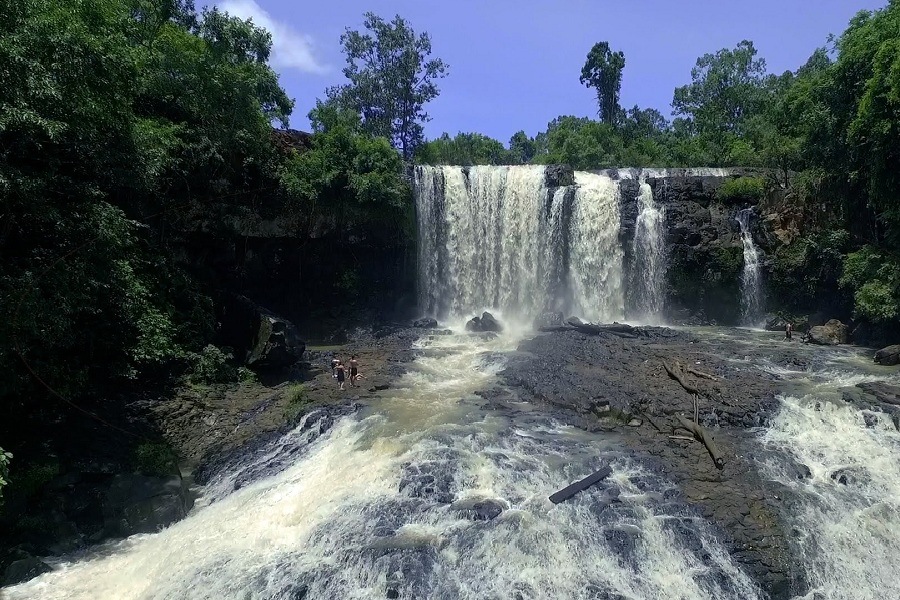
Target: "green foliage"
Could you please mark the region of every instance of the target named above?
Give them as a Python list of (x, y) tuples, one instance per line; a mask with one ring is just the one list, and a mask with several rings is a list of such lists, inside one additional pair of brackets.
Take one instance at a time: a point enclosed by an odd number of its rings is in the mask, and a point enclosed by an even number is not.
[(136, 471), (144, 475), (153, 476), (166, 476), (178, 473), (177, 455), (171, 447), (162, 442), (154, 442), (148, 441), (140, 444), (135, 448), (133, 456), (133, 466)]
[(187, 357), (189, 368), (185, 377), (187, 381), (194, 384), (205, 385), (224, 383), (230, 383), (238, 380), (238, 372), (233, 363), (233, 357), (214, 345), (209, 344), (198, 353), (189, 353)]
[[(498, 165), (519, 162), (514, 159), (511, 152), (506, 149), (501, 142), (477, 133), (459, 133), (453, 138), (445, 133), (440, 137), (425, 143), (417, 149), (416, 158), (418, 163), (436, 165)], [(519, 148), (520, 156), (524, 155), (527, 151), (527, 146)]]
[(534, 162), (543, 164), (567, 164), (577, 170), (596, 169), (615, 166), (622, 143), (612, 126), (585, 118), (570, 116), (562, 116), (549, 123), (547, 132), (539, 135), (538, 142), (540, 150)]
[(242, 366), (237, 369), (237, 376), (238, 380), (242, 383), (258, 383), (258, 378), (256, 373), (250, 369)]
[(280, 169), (280, 185), (285, 201), (285, 210), (296, 224), (299, 235), (306, 235), (320, 219), (327, 218), (341, 224), (365, 225), (367, 234), (406, 238), (412, 230), (408, 209), (412, 203), (411, 191), (403, 176), (403, 161), (386, 138), (371, 137), (363, 128), (357, 115), (334, 105), (320, 103), (310, 114), (314, 130), (311, 150), (294, 154)]
[(13, 457), (12, 453), (5, 451), (0, 446), (0, 503), (2, 503), (2, 492), (4, 487), (9, 484), (9, 466), (10, 462)]
[(311, 400), (305, 387), (301, 384), (296, 384), (287, 388), (284, 395), (287, 399), (287, 404), (285, 410), (285, 419), (289, 422), (294, 422), (306, 412)]
[(717, 198), (724, 202), (732, 203), (737, 202), (757, 202), (764, 196), (765, 190), (765, 182), (762, 178), (754, 177), (739, 177), (734, 179), (730, 179), (724, 182), (716, 192)]
[(900, 260), (869, 245), (847, 255), (844, 261), (843, 272), (840, 278), (840, 286), (854, 293), (854, 316), (875, 323), (882, 323), (896, 319), (900, 314)]
[(15, 492), (20, 496), (26, 498), (31, 498), (44, 486), (50, 482), (60, 474), (60, 465), (58, 460), (52, 460), (48, 462), (41, 462), (29, 464), (22, 469), (16, 471), (14, 484)]
[(340, 37), (347, 63), (343, 73), (350, 83), (328, 90), (329, 102), (359, 115), (363, 130), (371, 136), (389, 139), (407, 161), (411, 159), (417, 147), (423, 141), (423, 125), (429, 118), (424, 108), (426, 104), (438, 96), (437, 80), (446, 76), (449, 67), (439, 59), (429, 59), (432, 49), (428, 33), (417, 34), (406, 21), (398, 15), (389, 22), (369, 11), (364, 18), (365, 33), (349, 29)]
[(580, 78), (581, 83), (590, 88), (594, 88), (597, 96), (598, 106), (598, 114), (601, 121), (609, 125), (615, 125), (620, 115), (619, 99), (623, 72), (625, 65), (624, 53), (620, 51), (613, 52), (607, 42), (597, 42), (588, 53)]
[(692, 84), (675, 89), (673, 104), (674, 114), (686, 117), (702, 143), (708, 148), (716, 165), (726, 164), (729, 160), (734, 142), (744, 133), (749, 119), (763, 111), (767, 97), (765, 70), (765, 60), (756, 58), (757, 51), (751, 41), (741, 41), (735, 49), (724, 49), (714, 54), (707, 54), (699, 58), (692, 72)]

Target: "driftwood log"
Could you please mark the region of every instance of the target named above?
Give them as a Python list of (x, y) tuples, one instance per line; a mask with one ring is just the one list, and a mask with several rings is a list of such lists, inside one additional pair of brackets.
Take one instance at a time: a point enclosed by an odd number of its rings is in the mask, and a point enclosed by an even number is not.
[(676, 362), (672, 365), (670, 365), (665, 361), (663, 361), (663, 365), (666, 371), (672, 379), (676, 380), (686, 391), (692, 394), (700, 394), (700, 390), (692, 384), (686, 381), (684, 376), (685, 372), (680, 363)]
[(676, 415), (678, 421), (681, 427), (692, 433), (695, 439), (704, 444), (717, 468), (722, 469), (725, 463), (724, 456), (716, 444), (710, 433), (697, 423), (691, 421), (680, 415)]
[(718, 381), (714, 375), (697, 370), (693, 368), (687, 368), (687, 372), (701, 378), (707, 379), (713, 381)]
[(551, 495), (549, 498), (553, 504), (558, 504), (572, 497), (578, 493), (594, 485), (607, 477), (613, 472), (610, 466), (605, 466), (591, 475), (564, 488)]

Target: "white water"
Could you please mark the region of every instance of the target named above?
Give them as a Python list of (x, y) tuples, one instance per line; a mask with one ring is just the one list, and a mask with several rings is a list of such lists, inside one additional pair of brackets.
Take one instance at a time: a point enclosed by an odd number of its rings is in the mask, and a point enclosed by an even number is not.
[(665, 209), (655, 202), (651, 186), (646, 181), (647, 174), (642, 174), (640, 180), (640, 189), (638, 201), (638, 213), (632, 245), (632, 297), (634, 306), (630, 307), (630, 312), (640, 321), (655, 325), (662, 324), (666, 279), (665, 224)]
[(622, 251), (619, 242), (618, 184), (606, 176), (577, 172), (575, 188), (560, 188), (551, 195), (545, 184), (545, 168), (540, 166), (500, 167), (417, 167), (415, 184), (419, 234), (420, 309), (442, 318), (467, 318), (483, 310), (499, 311), (508, 319), (529, 325), (543, 311), (573, 312), (588, 320), (609, 321), (623, 317)]
[[(491, 380), (516, 342), (511, 336), (489, 342), (455, 334), (420, 344), (425, 352), (392, 393), (378, 401), (376, 409), (338, 421), (327, 434), (310, 443), (303, 435), (290, 434), (257, 456), (247, 456), (245, 471), (277, 456), (289, 457), (299, 444), (310, 444), (300, 459), (284, 461), (284, 469), (227, 494), (229, 473), (210, 487), (208, 502), (182, 521), (157, 534), (139, 536), (59, 565), (55, 571), (3, 592), (8, 599), (85, 600), (158, 600), (383, 598), (393, 589), (403, 598), (583, 598), (608, 597), (731, 600), (760, 598), (749, 579), (740, 572), (704, 522), (681, 509), (670, 515), (672, 486), (602, 438), (562, 426), (517, 404), (504, 411), (483, 411), (471, 393)], [(610, 460), (614, 473), (600, 486), (556, 507), (546, 499), (549, 494), (599, 467)], [(483, 499), (492, 499), (505, 509), (494, 521), (472, 521), (461, 508)]]
[(763, 303), (762, 276), (758, 249), (753, 240), (750, 228), (750, 219), (752, 215), (752, 209), (745, 209), (738, 212), (737, 219), (740, 226), (743, 249), (743, 266), (741, 278), (741, 308), (743, 325), (754, 327), (761, 326), (763, 319)]
[(619, 240), (620, 218), (618, 185), (607, 176), (581, 172), (575, 172), (577, 187), (570, 234), (570, 266), (569, 271), (573, 300), (573, 309), (581, 317), (594, 322), (609, 322), (624, 317), (623, 252)]

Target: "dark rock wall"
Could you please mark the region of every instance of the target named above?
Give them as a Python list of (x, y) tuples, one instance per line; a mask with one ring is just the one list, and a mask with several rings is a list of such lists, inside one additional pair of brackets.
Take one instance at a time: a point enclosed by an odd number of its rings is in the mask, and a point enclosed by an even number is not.
[[(654, 200), (665, 208), (665, 219), (667, 260), (666, 319), (674, 321), (696, 323), (737, 324), (740, 317), (740, 280), (743, 267), (743, 249), (736, 215), (741, 209), (756, 206), (755, 215), (751, 222), (752, 233), (761, 255), (764, 273), (771, 253), (780, 243), (770, 224), (764, 217), (760, 199), (737, 199), (726, 201), (719, 198), (717, 192), (727, 180), (742, 177), (765, 177), (764, 173), (748, 169), (712, 170), (688, 169), (647, 170), (646, 180), (653, 191)], [(621, 238), (625, 256), (626, 281), (633, 282), (637, 274), (630, 272), (633, 261), (632, 242), (638, 215), (639, 181), (632, 172), (632, 178), (620, 180)], [(769, 189), (766, 194), (778, 194), (779, 190)], [(618, 176), (616, 171), (606, 171), (610, 176)], [(626, 307), (630, 304), (626, 294)]]

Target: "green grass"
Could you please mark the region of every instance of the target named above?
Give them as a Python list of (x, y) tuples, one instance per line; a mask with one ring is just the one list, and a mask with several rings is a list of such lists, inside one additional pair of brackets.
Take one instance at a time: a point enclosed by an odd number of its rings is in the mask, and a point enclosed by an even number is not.
[(311, 402), (306, 389), (302, 384), (296, 384), (288, 387), (285, 392), (288, 403), (285, 409), (285, 417), (287, 421), (294, 422), (305, 413), (307, 408)]

